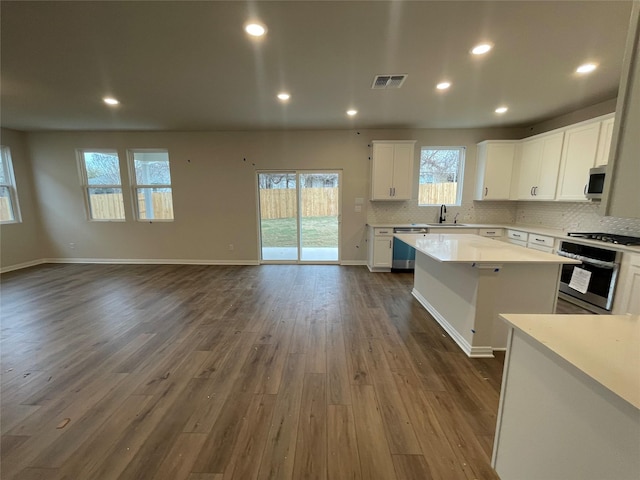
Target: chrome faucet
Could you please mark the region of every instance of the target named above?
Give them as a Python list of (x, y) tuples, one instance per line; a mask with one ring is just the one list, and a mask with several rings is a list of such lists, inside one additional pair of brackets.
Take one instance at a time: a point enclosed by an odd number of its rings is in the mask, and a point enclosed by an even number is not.
[(440, 208), (440, 212), (439, 223), (444, 223), (446, 220), (446, 205), (442, 204)]

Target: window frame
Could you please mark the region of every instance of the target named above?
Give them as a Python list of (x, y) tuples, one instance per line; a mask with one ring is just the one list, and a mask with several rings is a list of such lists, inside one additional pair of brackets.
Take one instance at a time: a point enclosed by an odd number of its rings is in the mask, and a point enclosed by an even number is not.
[[(124, 188), (122, 176), (121, 160), (117, 149), (113, 148), (82, 148), (76, 150), (77, 154), (79, 172), (81, 180), (85, 205), (85, 210), (88, 222), (127, 222), (127, 217), (126, 206), (124, 200)], [(88, 174), (84, 155), (86, 152), (93, 153), (115, 154), (118, 160), (120, 184), (89, 184)], [(94, 188), (117, 189), (121, 191), (124, 218), (118, 218), (106, 219), (98, 218), (93, 218), (92, 213), (90, 195), (89, 190)]]
[(0, 183), (0, 187), (6, 187), (9, 193), (10, 213), (14, 219), (9, 220), (0, 220), (0, 225), (22, 223), (21, 211), (20, 208), (14, 171), (10, 147), (5, 145), (0, 145), (0, 167), (4, 172), (6, 183)]
[(418, 207), (430, 207), (443, 205), (443, 203), (423, 204), (420, 203), (420, 185), (422, 152), (425, 150), (454, 150), (459, 152), (459, 157), (457, 171), (457, 183), (455, 203), (444, 203), (447, 206), (461, 206), (463, 197), (464, 175), (466, 156), (466, 146), (420, 146), (420, 153), (418, 163), (418, 177), (417, 181), (418, 185)]
[[(173, 191), (171, 166), (171, 162), (169, 154), (169, 149), (165, 148), (132, 148), (127, 150), (128, 165), (129, 171), (131, 197), (136, 221), (148, 223), (159, 222), (171, 222), (175, 221), (175, 211), (173, 205)], [(169, 168), (169, 172), (171, 183), (167, 184), (137, 184), (138, 181), (135, 169), (135, 153), (166, 153)], [(166, 188), (170, 190), (173, 216), (172, 218), (141, 218), (139, 205), (137, 191), (145, 188)]]

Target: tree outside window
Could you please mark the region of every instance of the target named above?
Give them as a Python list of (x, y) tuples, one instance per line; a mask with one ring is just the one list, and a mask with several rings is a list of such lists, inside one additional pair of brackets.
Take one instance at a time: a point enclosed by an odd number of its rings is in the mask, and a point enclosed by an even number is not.
[(461, 205), (462, 182), (464, 167), (465, 147), (422, 147), (420, 158), (419, 189), (419, 197), (418, 204), (423, 206), (434, 205)]

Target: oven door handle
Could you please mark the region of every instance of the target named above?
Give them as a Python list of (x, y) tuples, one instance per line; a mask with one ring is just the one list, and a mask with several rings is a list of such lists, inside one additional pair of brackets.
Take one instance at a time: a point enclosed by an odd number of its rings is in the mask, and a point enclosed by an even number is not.
[(614, 262), (608, 262), (596, 259), (594, 259), (562, 251), (558, 251), (557, 254), (564, 257), (573, 259), (578, 260), (586, 264), (596, 266), (602, 268), (609, 269), (614, 269), (618, 265)]

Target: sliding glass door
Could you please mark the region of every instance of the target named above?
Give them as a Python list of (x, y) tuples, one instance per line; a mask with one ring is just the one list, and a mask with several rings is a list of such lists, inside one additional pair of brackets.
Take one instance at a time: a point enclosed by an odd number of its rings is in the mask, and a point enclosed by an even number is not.
[(340, 171), (314, 171), (312, 172), (264, 172), (258, 174), (261, 256), (263, 262), (337, 263), (339, 259), (340, 213)]

